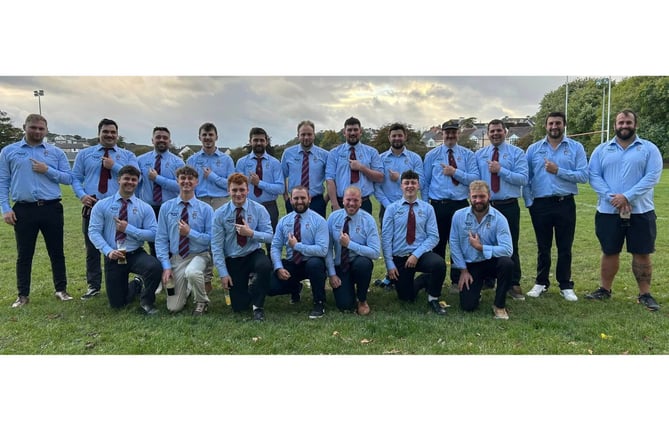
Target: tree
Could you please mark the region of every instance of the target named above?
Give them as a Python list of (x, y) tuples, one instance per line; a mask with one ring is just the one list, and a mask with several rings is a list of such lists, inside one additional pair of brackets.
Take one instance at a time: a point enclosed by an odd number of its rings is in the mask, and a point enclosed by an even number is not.
[(21, 139), (23, 135), (23, 131), (21, 128), (17, 128), (12, 125), (11, 120), (8, 114), (0, 109), (0, 149), (8, 145)]
[(323, 136), (321, 140), (320, 145), (323, 149), (329, 150), (341, 144), (343, 140), (338, 134), (338, 133), (333, 130), (327, 130), (323, 132)]
[[(405, 145), (408, 149), (418, 154), (423, 158), (427, 150), (427, 148), (421, 139), (421, 134), (417, 131), (413, 129), (411, 125), (405, 124), (404, 125), (407, 129), (407, 138)], [(390, 148), (389, 131), (391, 123), (388, 123), (378, 129), (374, 137), (370, 140), (369, 144), (377, 149), (381, 154)]]

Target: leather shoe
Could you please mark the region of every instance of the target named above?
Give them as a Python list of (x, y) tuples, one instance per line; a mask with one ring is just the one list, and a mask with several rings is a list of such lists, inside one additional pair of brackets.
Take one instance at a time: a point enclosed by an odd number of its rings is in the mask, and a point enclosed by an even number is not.
[(447, 313), (446, 309), (442, 307), (439, 303), (441, 303), (437, 300), (431, 300), (433, 301), (429, 301), (429, 305), (434, 312), (438, 315), (446, 315)]
[(58, 291), (54, 294), (56, 298), (57, 299), (61, 301), (66, 301), (74, 299), (66, 292), (68, 291)]
[(507, 295), (511, 297), (514, 300), (520, 301), (524, 301), (525, 299), (525, 295), (522, 291), (522, 289), (519, 285), (516, 285), (512, 286)]
[(25, 296), (18, 296), (16, 300), (12, 305), (12, 308), (16, 308), (21, 307), (29, 303), (29, 297)]
[(368, 301), (359, 301), (358, 303), (357, 312), (359, 315), (363, 315), (364, 316), (369, 314), (370, 312), (370, 308), (367, 302)]
[(258, 322), (262, 322), (265, 320), (264, 317), (264, 309), (262, 308), (257, 308), (253, 310), (253, 320)]
[(140, 306), (142, 310), (143, 310), (145, 315), (149, 316), (156, 315), (159, 311), (155, 307), (153, 304), (141, 304)]

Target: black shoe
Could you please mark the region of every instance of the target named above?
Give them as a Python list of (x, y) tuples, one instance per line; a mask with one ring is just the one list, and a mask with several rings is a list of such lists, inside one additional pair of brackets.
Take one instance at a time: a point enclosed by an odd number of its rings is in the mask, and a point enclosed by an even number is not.
[(142, 294), (143, 288), (143, 281), (140, 276), (135, 276), (128, 286), (129, 288), (129, 292), (126, 298), (126, 304), (132, 304), (136, 298)]
[(446, 315), (447, 313), (446, 309), (441, 306), (439, 301), (437, 300), (433, 300), (428, 303), (432, 310), (438, 315)]
[(427, 292), (427, 288), (429, 277), (431, 276), (428, 274), (424, 273), (414, 278), (414, 284), (413, 282), (414, 291), (414, 295), (418, 296), (418, 292), (419, 293), (421, 289), (425, 289)]
[(264, 309), (262, 308), (257, 308), (253, 310), (253, 320), (258, 322), (262, 322), (265, 321), (264, 314)]
[(153, 304), (149, 304), (147, 303), (145, 304), (140, 304), (141, 309), (143, 310), (145, 315), (150, 316), (156, 315), (159, 311), (157, 310)]
[(660, 309), (660, 306), (651, 295), (650, 293), (648, 293), (638, 296), (637, 302), (644, 305), (649, 311), (656, 311)]
[(325, 312), (324, 305), (323, 303), (314, 303), (313, 309), (312, 310), (309, 314), (309, 318), (312, 319), (317, 319), (322, 318)]
[(298, 284), (298, 291), (295, 293), (291, 294), (290, 304), (295, 304), (299, 303), (301, 299), (301, 295), (300, 295), (303, 288), (303, 284), (301, 282), (299, 283)]
[(100, 291), (99, 289), (89, 288), (91, 287), (89, 287), (86, 292), (86, 293), (81, 296), (82, 301), (83, 300), (87, 300), (99, 295)]
[(602, 300), (611, 298), (611, 291), (609, 291), (601, 287), (598, 288), (598, 289), (586, 295), (585, 296), (586, 299), (597, 300)]

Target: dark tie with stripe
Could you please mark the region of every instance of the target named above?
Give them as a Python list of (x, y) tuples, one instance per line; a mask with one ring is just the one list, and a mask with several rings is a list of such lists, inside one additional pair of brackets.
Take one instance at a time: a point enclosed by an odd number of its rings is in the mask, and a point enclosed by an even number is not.
[[(189, 253), (189, 237), (186, 235), (180, 235), (179, 242), (179, 254), (182, 258), (186, 258)], [(189, 202), (182, 202), (183, 207), (181, 214), (181, 220), (185, 223), (189, 222), (188, 212), (188, 208)]]
[[(154, 179), (153, 192), (153, 200), (156, 205), (160, 205), (162, 202), (162, 188)], [(156, 171), (159, 176), (161, 172), (161, 154), (157, 154), (154, 166), (154, 170)]]
[[(243, 208), (240, 207), (236, 208), (235, 224), (241, 225), (245, 224), (244, 223), (242, 216), (242, 209)], [(237, 234), (237, 242), (239, 246), (243, 247), (247, 244), (248, 238), (238, 233)]]
[[(449, 165), (457, 169), (457, 164), (452, 149), (448, 149), (448, 157)], [(452, 176), (451, 179), (454, 185), (459, 185), (459, 181), (454, 178), (456, 177)]]
[(405, 203), (409, 205), (409, 209), (407, 223), (407, 228), (406, 241), (409, 245), (413, 244), (415, 240), (416, 230), (416, 221), (415, 214), (413, 208), (415, 202), (411, 203)]
[(301, 175), (301, 185), (307, 188), (308, 190), (309, 186), (309, 156), (310, 152), (306, 151), (301, 152), (303, 155)]
[[(350, 182), (353, 184), (358, 182), (359, 180), (359, 174), (360, 174), (358, 170), (351, 170), (350, 178)], [(352, 146), (350, 148), (350, 154), (349, 159), (352, 160), (357, 160), (355, 148), (356, 147)]]
[[(118, 218), (123, 221), (127, 221), (128, 214), (127, 209), (129, 200), (121, 198), (122, 203), (120, 209)], [(125, 240), (127, 236), (125, 232), (116, 231), (115, 240), (118, 241), (123, 241)]]
[[(294, 237), (296, 238), (298, 242), (301, 242), (301, 215), (298, 213), (296, 213), (294, 224), (293, 233)], [(293, 250), (292, 260), (295, 264), (299, 264), (302, 260), (303, 257), (301, 253), (295, 250)]]
[[(263, 178), (263, 176), (262, 157), (256, 157), (255, 159), (257, 163), (256, 169), (256, 173), (261, 181)], [(257, 198), (258, 197), (262, 195), (262, 191), (257, 185), (255, 186), (254, 187), (254, 194)]]
[[(500, 188), (500, 178), (498, 174), (499, 173), (491, 173), (491, 188), (494, 193), (499, 192)], [(492, 161), (499, 161), (499, 152), (498, 147), (494, 147), (492, 158)]]
[[(341, 248), (341, 260), (340, 265), (341, 271), (345, 273), (349, 270), (350, 266), (350, 262), (349, 249), (343, 246)], [(350, 216), (346, 216), (344, 224), (342, 228), (342, 233), (349, 234), (349, 223), (351, 219)]]
[[(98, 187), (98, 191), (103, 194), (108, 192), (108, 182), (111, 177), (111, 170), (104, 168), (101, 161), (101, 167)], [(112, 148), (104, 148), (105, 152), (102, 157), (109, 158), (109, 152)]]

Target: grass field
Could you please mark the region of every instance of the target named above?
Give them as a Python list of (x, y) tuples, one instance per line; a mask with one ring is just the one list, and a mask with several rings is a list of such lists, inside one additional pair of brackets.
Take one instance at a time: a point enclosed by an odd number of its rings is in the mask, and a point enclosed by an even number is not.
[[(450, 306), (447, 317), (439, 317), (429, 312), (423, 293), (415, 305), (401, 304), (394, 293), (372, 287), (369, 298), (372, 313), (367, 317), (339, 313), (334, 307), (331, 289), (327, 289), (328, 304), (325, 318), (309, 321), (310, 291), (304, 288), (300, 305), (288, 305), (288, 296), (268, 297), (265, 309), (267, 322), (261, 324), (249, 322), (250, 316), (235, 315), (224, 302), (220, 283), (216, 281), (209, 313), (202, 318), (192, 318), (189, 306), (182, 314), (172, 315), (167, 312), (163, 293), (157, 299), (160, 315), (150, 318), (142, 316), (135, 305), (119, 312), (110, 310), (103, 290), (100, 297), (87, 302), (78, 299), (85, 290), (85, 250), (81, 232), (80, 205), (69, 187), (63, 187), (66, 227), (65, 251), (69, 281), (68, 290), (76, 299), (62, 303), (54, 298), (48, 257), (40, 235), (34, 262), (30, 304), (20, 309), (10, 307), (16, 297), (15, 274), (16, 249), (12, 228), (4, 223), (0, 229), (0, 241), (4, 255), (0, 260), (0, 353), (9, 354), (374, 354), (665, 354), (669, 351), (668, 244), (669, 177), (665, 174), (655, 191), (658, 224), (657, 253), (653, 255), (653, 294), (663, 308), (652, 314), (636, 303), (636, 284), (631, 272), (631, 255), (624, 253), (621, 257), (621, 268), (614, 284), (612, 300), (604, 302), (588, 301), (581, 297), (598, 285), (600, 251), (594, 232), (595, 196), (589, 186), (581, 186), (577, 202), (577, 229), (574, 250), (573, 276), (579, 301), (571, 304), (560, 297), (555, 282), (542, 298), (506, 302), (511, 318), (507, 322), (493, 320), (490, 308), (493, 298), (492, 291), (484, 292), (481, 309), (474, 313), (463, 313), (459, 308), (457, 295), (449, 295), (445, 286), (443, 297)], [(527, 292), (534, 282), (536, 249), (528, 211), (521, 210), (520, 256), (523, 268), (522, 288)], [(373, 280), (386, 274), (382, 261), (376, 261)], [(378, 203), (374, 202), (374, 211), (378, 214)]]

